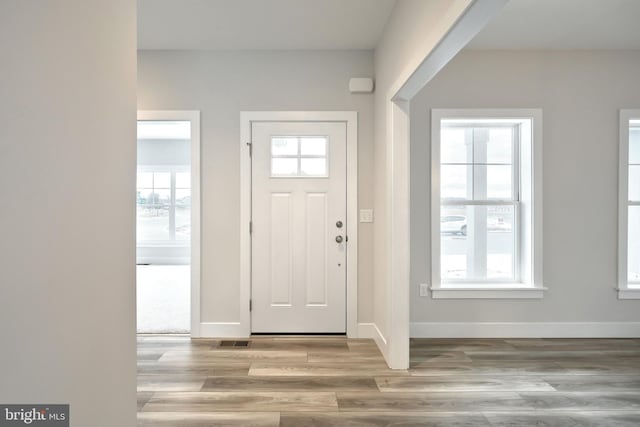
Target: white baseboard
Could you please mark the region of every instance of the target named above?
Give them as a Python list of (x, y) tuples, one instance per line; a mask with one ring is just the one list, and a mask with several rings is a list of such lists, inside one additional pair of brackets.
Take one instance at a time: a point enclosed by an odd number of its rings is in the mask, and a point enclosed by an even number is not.
[(640, 322), (425, 322), (419, 323), (410, 323), (410, 336), (416, 338), (636, 338), (640, 337)]
[(201, 322), (198, 338), (248, 338), (250, 334), (242, 326), (240, 322)]
[(387, 341), (375, 323), (358, 323), (358, 338), (366, 338), (373, 339), (383, 355), (384, 355), (387, 360), (388, 349), (388, 345)]

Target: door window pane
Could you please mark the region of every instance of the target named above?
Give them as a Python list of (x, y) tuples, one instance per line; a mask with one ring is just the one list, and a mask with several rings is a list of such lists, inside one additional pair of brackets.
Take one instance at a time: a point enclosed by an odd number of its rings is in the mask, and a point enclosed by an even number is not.
[(289, 136), (285, 137), (272, 137), (271, 142), (271, 177), (328, 177), (328, 138), (324, 137), (302, 136), (298, 137)]
[(327, 138), (323, 137), (301, 137), (301, 156), (327, 156)]
[(324, 158), (301, 158), (301, 175), (306, 176), (327, 176), (327, 160)]
[(271, 176), (294, 176), (298, 175), (298, 158), (272, 158), (271, 165)]
[(298, 155), (298, 137), (273, 137), (271, 141), (271, 152), (272, 156), (279, 156)]

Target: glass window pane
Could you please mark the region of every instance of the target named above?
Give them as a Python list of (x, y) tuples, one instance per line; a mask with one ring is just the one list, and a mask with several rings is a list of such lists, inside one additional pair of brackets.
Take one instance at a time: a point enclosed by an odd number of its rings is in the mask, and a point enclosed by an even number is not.
[(137, 175), (137, 187), (140, 188), (152, 188), (153, 186), (153, 174), (149, 172), (138, 172)]
[(454, 165), (441, 165), (441, 198), (446, 199), (472, 199), (472, 166)]
[(145, 206), (138, 205), (137, 210), (137, 241), (162, 241), (170, 239), (169, 226), (169, 207)]
[(298, 137), (272, 137), (271, 142), (271, 152), (272, 156), (293, 155), (298, 155)]
[(441, 231), (441, 275), (442, 279), (466, 279), (468, 276), (468, 267), (473, 265), (472, 250), (474, 249), (468, 245), (473, 244), (467, 238), (467, 210), (470, 207), (460, 206), (442, 206), (441, 211), (440, 229)]
[(631, 128), (629, 134), (629, 164), (640, 164), (640, 128)]
[(515, 238), (514, 215), (514, 206), (444, 206), (441, 210), (441, 219), (440, 223), (441, 235), (441, 276), (443, 280), (476, 280), (481, 282), (493, 279), (514, 279)]
[(640, 165), (630, 165), (629, 168), (628, 186), (629, 200), (634, 201), (640, 201)]
[(176, 188), (181, 188), (186, 189), (191, 188), (191, 176), (190, 172), (177, 172), (176, 175)]
[(327, 158), (301, 158), (301, 169), (300, 174), (303, 176), (327, 176)]
[(159, 189), (155, 188), (153, 193), (152, 196), (154, 205), (155, 204), (161, 204), (166, 205), (171, 204), (171, 190), (169, 189)]
[(298, 175), (298, 158), (272, 158), (271, 165), (271, 176), (294, 176)]
[(467, 134), (471, 134), (464, 128), (457, 128), (443, 127), (441, 130), (441, 163), (472, 163), (472, 146), (471, 139), (466, 137)]
[(187, 206), (191, 204), (191, 190), (189, 189), (176, 189), (176, 204), (178, 205)]
[(487, 176), (487, 199), (512, 199), (512, 166), (508, 165), (503, 166), (491, 165), (486, 166)]
[(154, 190), (150, 189), (137, 189), (137, 204), (140, 205), (152, 205), (154, 200), (152, 196)]
[(507, 128), (493, 128), (489, 130), (489, 139), (487, 145), (487, 163), (512, 164), (513, 128), (509, 127)]
[(629, 206), (628, 215), (628, 280), (630, 282), (640, 282), (640, 206)]
[(175, 208), (175, 225), (176, 223), (175, 236), (176, 240), (183, 241), (189, 241), (191, 236), (191, 207), (188, 205), (177, 205)]
[(301, 155), (327, 156), (327, 138), (323, 137), (301, 137)]
[(170, 189), (171, 187), (171, 173), (167, 172), (154, 172), (153, 174), (154, 184), (154, 188), (158, 189), (159, 188)]
[(503, 279), (514, 278), (515, 235), (514, 230), (514, 206), (488, 206), (486, 209), (487, 231), (487, 246), (486, 250), (487, 254), (487, 279)]

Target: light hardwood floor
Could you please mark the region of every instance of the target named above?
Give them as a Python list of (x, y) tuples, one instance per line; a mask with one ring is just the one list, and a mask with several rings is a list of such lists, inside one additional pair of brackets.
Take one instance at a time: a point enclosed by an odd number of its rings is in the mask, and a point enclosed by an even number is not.
[(342, 337), (253, 337), (248, 348), (224, 347), (216, 340), (191, 340), (187, 337), (139, 336), (138, 341), (138, 424), (142, 426), (340, 426), (640, 426), (640, 339), (411, 339), (411, 368), (407, 371), (389, 370), (372, 340), (350, 340)]

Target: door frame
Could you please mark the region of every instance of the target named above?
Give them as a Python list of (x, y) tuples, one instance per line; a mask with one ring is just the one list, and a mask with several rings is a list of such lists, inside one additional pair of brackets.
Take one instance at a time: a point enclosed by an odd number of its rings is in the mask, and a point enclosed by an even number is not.
[(191, 337), (196, 338), (201, 336), (201, 319), (200, 300), (201, 278), (201, 197), (200, 185), (201, 179), (201, 161), (200, 154), (201, 148), (200, 129), (200, 111), (194, 110), (137, 110), (137, 121), (146, 120), (171, 121), (188, 120), (191, 124), (191, 142), (190, 146), (191, 162), (191, 243), (190, 265), (191, 281), (190, 286), (191, 296), (190, 301)]
[(358, 284), (358, 168), (357, 149), (358, 144), (356, 111), (241, 111), (240, 117), (240, 222), (240, 330), (245, 337), (251, 335), (251, 314), (250, 310), (251, 288), (251, 237), (250, 233), (252, 180), (251, 179), (251, 159), (252, 123), (257, 122), (338, 122), (346, 124), (346, 181), (347, 235), (349, 239), (346, 251), (346, 329), (348, 338), (358, 338), (358, 330), (357, 316), (358, 310), (357, 290)]

